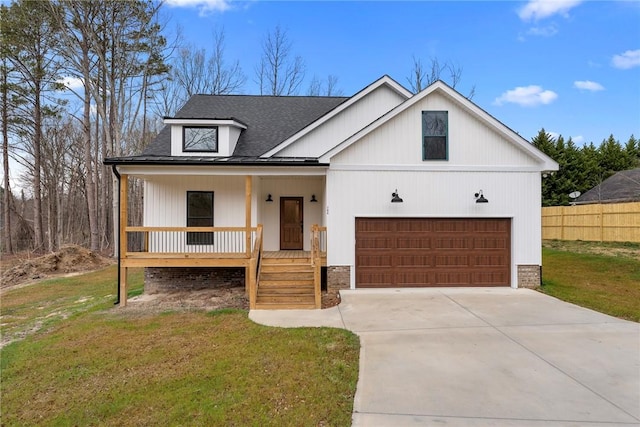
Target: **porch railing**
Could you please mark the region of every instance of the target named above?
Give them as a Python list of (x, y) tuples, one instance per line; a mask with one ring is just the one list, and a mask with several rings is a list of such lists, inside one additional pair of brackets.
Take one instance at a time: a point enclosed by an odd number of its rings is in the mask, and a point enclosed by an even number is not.
[(326, 256), (326, 234), (327, 228), (318, 226), (319, 225), (314, 224), (311, 229), (311, 237), (310, 241), (311, 245), (311, 264), (313, 268), (314, 276), (314, 295), (316, 308), (321, 308), (321, 271), (322, 265), (321, 260), (323, 256)]
[(127, 254), (131, 255), (140, 254), (146, 254), (150, 256), (160, 254), (208, 254), (229, 255), (250, 257), (252, 249), (256, 242), (258, 227), (250, 228), (250, 245), (247, 249), (247, 229), (243, 227), (142, 227), (130, 226), (126, 228), (127, 238)]
[(261, 262), (263, 250), (262, 225), (258, 225), (256, 234), (256, 238), (249, 264), (249, 299), (250, 309), (255, 309), (256, 305), (261, 267)]

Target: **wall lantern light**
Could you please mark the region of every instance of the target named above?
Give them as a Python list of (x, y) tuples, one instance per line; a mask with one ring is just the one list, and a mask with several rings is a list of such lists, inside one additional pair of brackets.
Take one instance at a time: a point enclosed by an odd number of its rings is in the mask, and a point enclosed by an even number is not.
[(399, 197), (398, 191), (396, 188), (395, 192), (392, 193), (392, 198), (391, 202), (394, 203), (402, 203), (403, 201), (403, 199)]
[(270, 194), (268, 194), (268, 196), (266, 200), (264, 201), (267, 202), (273, 202), (272, 195)]
[(485, 198), (482, 190), (478, 190), (480, 191), (474, 195), (476, 199), (476, 203), (488, 203), (488, 199)]
[(315, 194), (312, 194), (310, 201), (311, 202), (316, 203), (314, 202), (318, 202), (317, 201)]

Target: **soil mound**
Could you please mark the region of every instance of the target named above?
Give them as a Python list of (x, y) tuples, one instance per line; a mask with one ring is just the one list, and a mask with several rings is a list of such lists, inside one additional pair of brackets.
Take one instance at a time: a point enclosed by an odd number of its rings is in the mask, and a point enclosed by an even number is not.
[(37, 258), (29, 259), (23, 261), (13, 267), (3, 271), (0, 277), (0, 288), (7, 288), (27, 282), (35, 280), (42, 279), (55, 275), (89, 271), (105, 267), (113, 263), (110, 259), (101, 256), (83, 247), (74, 245), (70, 245), (61, 248), (58, 252), (51, 253)]

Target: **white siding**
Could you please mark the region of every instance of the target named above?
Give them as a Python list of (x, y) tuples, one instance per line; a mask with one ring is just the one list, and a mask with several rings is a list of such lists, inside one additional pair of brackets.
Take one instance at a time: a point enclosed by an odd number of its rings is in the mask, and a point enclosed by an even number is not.
[(344, 111), (304, 136), (300, 139), (276, 154), (276, 156), (311, 157), (318, 157), (331, 149), (336, 145), (349, 137), (405, 100), (400, 94), (386, 86), (381, 86)]
[[(413, 217), (480, 218), (485, 217), (512, 218), (512, 257), (511, 261), (512, 287), (516, 282), (516, 265), (521, 264), (541, 264), (540, 174), (536, 172), (459, 172), (377, 171), (345, 171), (329, 170), (327, 177), (327, 189), (328, 265), (348, 265), (354, 268), (355, 260), (355, 217)], [(482, 189), (489, 203), (475, 204), (474, 194)], [(391, 203), (391, 194), (396, 188), (404, 203)]]
[[(505, 166), (538, 166), (537, 162), (527, 154), (476, 118), (454, 101), (438, 92), (434, 92), (335, 156), (331, 158), (331, 164), (356, 165), (381, 165), (385, 164), (408, 165), (420, 165), (425, 167), (486, 166), (496, 165)], [(449, 161), (422, 161), (422, 129), (421, 114), (422, 110), (441, 110), (448, 111), (448, 137)]]
[[(245, 176), (149, 176), (145, 178), (144, 206), (144, 225), (154, 227), (170, 226), (181, 227), (186, 226), (186, 191), (214, 191), (214, 227), (245, 227)], [(303, 197), (304, 201), (303, 212), (304, 218), (304, 250), (310, 250), (309, 237), (311, 225), (316, 224), (322, 225), (325, 202), (324, 177), (258, 177), (254, 176), (252, 180), (252, 226), (263, 223), (263, 246), (265, 250), (279, 250), (280, 214), (280, 197)], [(265, 202), (268, 194), (272, 195), (273, 203)], [(310, 202), (312, 194), (316, 195), (317, 203)]]
[(165, 226), (186, 227), (186, 191), (214, 191), (214, 227), (245, 227), (245, 178), (241, 176), (173, 176), (169, 177), (156, 176), (145, 178), (144, 207), (144, 226)]
[[(259, 218), (264, 227), (264, 250), (271, 251), (279, 250), (280, 240), (280, 197), (303, 197), (304, 201), (303, 208), (304, 250), (310, 250), (309, 238), (311, 225), (315, 224), (322, 225), (323, 218), (322, 214), (325, 203), (324, 192), (324, 177), (261, 177), (259, 181), (260, 192), (258, 196)], [(265, 202), (269, 193), (272, 195), (273, 202)], [(317, 202), (311, 203), (310, 201), (312, 194), (316, 195)]]

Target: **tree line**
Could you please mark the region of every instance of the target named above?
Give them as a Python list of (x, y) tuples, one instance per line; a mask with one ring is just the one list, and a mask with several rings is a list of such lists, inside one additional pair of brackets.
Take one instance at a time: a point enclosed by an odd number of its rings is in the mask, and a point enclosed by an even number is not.
[(565, 140), (561, 135), (555, 138), (543, 129), (532, 139), (531, 143), (543, 152), (559, 163), (559, 170), (551, 174), (546, 174), (542, 180), (542, 206), (556, 206), (569, 205), (573, 200), (568, 196), (574, 192), (584, 193), (617, 172), (640, 167), (640, 142), (632, 134), (627, 142), (622, 144), (611, 135), (605, 139), (597, 146), (592, 142), (582, 146), (577, 146), (571, 138)]
[[(161, 14), (162, 2), (154, 0), (15, 0), (8, 4), (0, 4), (0, 109), (4, 179), (0, 186), (2, 201), (2, 252), (9, 253), (25, 250), (37, 252), (53, 251), (65, 244), (78, 244), (96, 251), (115, 251), (117, 181), (111, 170), (103, 165), (104, 158), (139, 154), (162, 128), (162, 117), (173, 116), (192, 94), (242, 94), (249, 79), (253, 81), (261, 95), (343, 96), (338, 76), (331, 74), (324, 76), (309, 72), (286, 29), (277, 25), (265, 34), (259, 47), (260, 59), (246, 74), (238, 60), (230, 59), (226, 51), (224, 27), (213, 30), (208, 50), (185, 43), (179, 31), (170, 31)], [(461, 79), (463, 69), (452, 62), (432, 58), (425, 62), (414, 56), (406, 81), (415, 93), (440, 78), (456, 88)], [(142, 223), (142, 184), (134, 179), (129, 183), (129, 212), (132, 223)]]
[[(118, 185), (110, 169), (102, 165), (103, 158), (140, 153), (162, 127), (160, 117), (171, 116), (194, 94), (223, 94), (242, 93), (248, 78), (237, 60), (227, 60), (224, 29), (213, 30), (210, 49), (206, 50), (184, 43), (178, 33), (171, 41), (166, 38), (166, 24), (160, 18), (161, 3), (153, 1), (20, 0), (0, 7), (0, 92), (4, 181), (2, 185), (2, 251), (7, 252), (28, 249), (38, 252), (56, 250), (61, 244), (76, 243), (97, 250), (114, 249), (115, 192)], [(254, 68), (253, 80), (263, 95), (285, 96), (303, 93), (313, 96), (339, 96), (338, 77), (331, 74), (325, 77), (313, 74), (304, 93), (303, 84), (307, 74), (304, 59), (293, 52), (293, 43), (285, 29), (277, 26), (262, 40), (260, 60)], [(414, 69), (406, 79), (415, 91), (440, 78), (450, 78), (454, 86), (460, 81), (462, 68), (432, 58), (430, 68), (414, 57)], [(139, 222), (142, 214), (140, 182), (131, 182), (129, 211), (133, 220)], [(10, 158), (20, 165), (22, 189), (15, 195), (12, 191)]]

